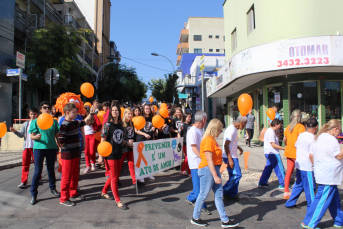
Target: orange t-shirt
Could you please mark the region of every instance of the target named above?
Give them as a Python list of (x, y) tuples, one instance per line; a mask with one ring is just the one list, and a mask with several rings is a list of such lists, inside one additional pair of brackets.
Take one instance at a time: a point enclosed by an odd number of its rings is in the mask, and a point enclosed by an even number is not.
[(221, 165), (222, 163), (222, 151), (220, 147), (214, 138), (210, 136), (207, 137), (201, 141), (200, 148), (200, 155), (201, 161), (198, 167), (199, 169), (204, 167), (208, 166), (208, 163), (205, 154), (206, 151), (212, 152), (213, 154), (212, 158), (214, 165)]
[(294, 128), (291, 134), (289, 130), (290, 126), (289, 124), (286, 129), (284, 134), (287, 139), (287, 144), (285, 149), (284, 156), (288, 158), (296, 159), (296, 151), (295, 144), (299, 135), (300, 134), (304, 132), (305, 132), (305, 128), (303, 124), (298, 123)]

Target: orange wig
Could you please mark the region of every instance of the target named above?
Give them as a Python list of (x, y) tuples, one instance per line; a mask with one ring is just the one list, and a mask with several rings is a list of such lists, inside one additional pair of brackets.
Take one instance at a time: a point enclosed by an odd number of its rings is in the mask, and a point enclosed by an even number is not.
[(60, 95), (61, 96), (57, 99), (55, 107), (56, 107), (56, 110), (60, 112), (64, 115), (64, 113), (63, 109), (66, 104), (70, 102), (72, 102), (76, 105), (79, 114), (85, 115), (86, 111), (85, 111), (83, 103), (80, 96), (73, 93), (68, 92)]

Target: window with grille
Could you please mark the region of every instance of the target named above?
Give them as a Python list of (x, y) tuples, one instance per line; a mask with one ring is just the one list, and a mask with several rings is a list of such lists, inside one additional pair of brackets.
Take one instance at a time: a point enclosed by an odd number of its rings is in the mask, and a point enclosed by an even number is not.
[(209, 49), (209, 52), (213, 52), (213, 49)]
[(247, 14), (247, 24), (248, 36), (255, 28), (255, 18), (254, 5), (252, 5), (252, 6), (249, 10)]
[(209, 38), (212, 39), (214, 37), (211, 35), (209, 35)]
[(236, 27), (231, 34), (231, 43), (232, 47), (231, 45), (231, 50), (234, 51), (237, 47), (237, 34)]
[(194, 41), (202, 41), (202, 35), (194, 35)]
[(194, 53), (202, 53), (202, 49), (200, 48), (196, 48), (195, 50), (194, 48)]
[(219, 35), (215, 35), (217, 36), (214, 38), (219, 39)]
[(220, 52), (220, 49), (216, 49), (216, 52)]

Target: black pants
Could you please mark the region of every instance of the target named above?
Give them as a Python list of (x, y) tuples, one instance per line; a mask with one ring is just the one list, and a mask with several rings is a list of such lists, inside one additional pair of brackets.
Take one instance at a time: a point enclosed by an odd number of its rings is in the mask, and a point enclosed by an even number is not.
[(246, 129), (246, 130), (248, 134), (249, 138), (247, 140), (250, 147), (251, 144), (251, 139), (253, 138), (254, 130), (255, 129)]

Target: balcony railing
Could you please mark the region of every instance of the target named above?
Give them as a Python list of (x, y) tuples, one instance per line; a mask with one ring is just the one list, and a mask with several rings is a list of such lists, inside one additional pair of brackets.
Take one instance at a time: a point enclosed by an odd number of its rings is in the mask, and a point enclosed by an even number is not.
[(80, 48), (77, 53), (79, 54), (82, 59), (83, 59), (83, 52)]
[(72, 24), (72, 25), (75, 29), (79, 29), (82, 28), (80, 25), (72, 15), (65, 15), (65, 21), (63, 21), (67, 24)]
[(84, 58), (87, 63), (91, 66), (93, 65), (91, 64), (93, 64), (91, 59), (86, 55), (85, 54)]
[(87, 40), (89, 45), (90, 45), (91, 48), (93, 48), (93, 43), (89, 37), (90, 36), (86, 36), (86, 40)]
[(26, 27), (26, 13), (23, 11), (18, 7), (16, 7), (15, 10), (15, 27), (21, 31), (24, 31)]
[(94, 64), (93, 63), (93, 68), (97, 73), (99, 70), (99, 68)]
[(45, 12), (48, 17), (53, 21), (57, 23), (58, 23), (62, 24), (63, 22), (62, 18), (56, 9), (50, 2), (51, 1), (46, 1), (46, 8), (47, 10)]

